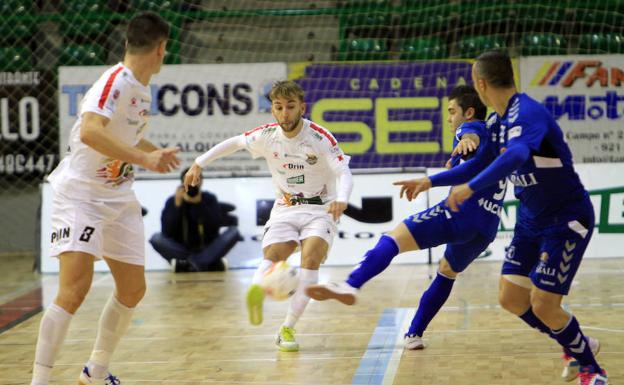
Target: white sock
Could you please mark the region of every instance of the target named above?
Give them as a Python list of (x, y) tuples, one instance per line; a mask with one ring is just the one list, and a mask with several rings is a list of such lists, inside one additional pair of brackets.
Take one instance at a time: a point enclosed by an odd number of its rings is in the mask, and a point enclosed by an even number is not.
[(52, 303), (46, 311), (41, 320), (38, 338), (36, 347), (35, 360), (33, 370), (33, 375), (31, 384), (48, 384), (50, 380), (51, 372), (60, 349), (66, 337), (69, 326), (72, 319), (73, 315), (54, 303)]
[(312, 270), (303, 268), (299, 268), (299, 275), (300, 281), (295, 293), (291, 299), (288, 313), (285, 321), (283, 325), (288, 327), (293, 328), (300, 317), (303, 313), (310, 299), (305, 293), (305, 287), (318, 283), (319, 275), (319, 270)]
[(111, 357), (121, 338), (126, 332), (130, 324), (134, 309), (127, 307), (119, 302), (112, 294), (104, 308), (100, 317), (96, 341), (87, 366), (92, 377), (97, 379), (106, 377)]
[(272, 261), (264, 258), (254, 273), (252, 280), (252, 284), (260, 284), (265, 273), (268, 270), (273, 266), (273, 262)]

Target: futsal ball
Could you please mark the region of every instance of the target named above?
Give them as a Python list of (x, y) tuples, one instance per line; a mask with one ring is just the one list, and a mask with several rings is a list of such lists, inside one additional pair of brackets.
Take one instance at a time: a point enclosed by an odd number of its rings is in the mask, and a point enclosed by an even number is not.
[(299, 277), (296, 269), (290, 266), (285, 261), (281, 261), (276, 263), (268, 270), (264, 274), (261, 284), (267, 296), (279, 301), (285, 300), (294, 294), (299, 284)]

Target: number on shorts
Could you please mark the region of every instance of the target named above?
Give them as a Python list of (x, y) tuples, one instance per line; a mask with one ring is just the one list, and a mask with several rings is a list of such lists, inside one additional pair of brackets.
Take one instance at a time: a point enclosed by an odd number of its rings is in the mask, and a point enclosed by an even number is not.
[(85, 242), (89, 242), (92, 235), (95, 229), (93, 227), (87, 226), (86, 226), (81, 235), (79, 239), (81, 241)]

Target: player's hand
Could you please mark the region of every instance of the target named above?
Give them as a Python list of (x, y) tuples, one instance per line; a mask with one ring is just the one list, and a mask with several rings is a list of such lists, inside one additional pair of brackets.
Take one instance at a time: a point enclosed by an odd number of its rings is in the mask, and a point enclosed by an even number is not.
[(408, 201), (411, 201), (416, 198), (419, 193), (429, 190), (432, 187), (430, 179), (427, 177), (421, 178), (394, 182), (392, 185), (401, 186), (400, 195), (402, 199), (404, 194)]
[(180, 161), (176, 155), (179, 151), (179, 148), (175, 147), (176, 148), (171, 148), (159, 149), (145, 154), (145, 161), (141, 166), (151, 171), (162, 173), (167, 173), (178, 167), (180, 165)]
[(453, 150), (451, 156), (460, 155), (464, 156), (476, 150), (479, 144), (472, 138), (467, 135), (460, 140), (457, 145)]
[(452, 189), (447, 199), (447, 204), (450, 209), (455, 212), (459, 212), (459, 206), (465, 202), (469, 198), (473, 195), (473, 190), (469, 187), (467, 183), (462, 185), (454, 186)]
[(184, 191), (188, 191), (189, 186), (197, 186), (200, 182), (202, 170), (200, 166), (195, 163), (193, 163), (193, 164), (189, 169), (185, 175), (184, 178)]
[(447, 169), (451, 169), (452, 167), (452, 158), (451, 158), (447, 160), (444, 167)]
[(333, 216), (334, 221), (337, 221), (346, 209), (348, 204), (344, 202), (334, 201), (329, 204), (327, 211), (329, 213)]

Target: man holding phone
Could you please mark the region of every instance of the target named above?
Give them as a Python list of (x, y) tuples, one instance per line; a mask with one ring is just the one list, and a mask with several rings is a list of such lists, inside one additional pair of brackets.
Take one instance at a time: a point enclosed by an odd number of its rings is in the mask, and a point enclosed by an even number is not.
[[(196, 186), (191, 186), (186, 192), (182, 185), (178, 186), (175, 194), (168, 199), (162, 212), (161, 219), (162, 232), (154, 234), (149, 241), (156, 251), (160, 253), (168, 262), (173, 264), (175, 272), (204, 271), (224, 271), (226, 267), (223, 258), (239, 239), (239, 233), (237, 227), (237, 218), (227, 213), (236, 207), (218, 202), (215, 195), (206, 191), (201, 191), (201, 183)], [(226, 231), (220, 233), (221, 226), (228, 226)], [(181, 173), (183, 178), (188, 168)]]

